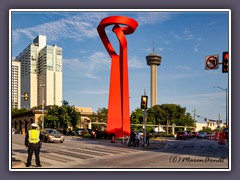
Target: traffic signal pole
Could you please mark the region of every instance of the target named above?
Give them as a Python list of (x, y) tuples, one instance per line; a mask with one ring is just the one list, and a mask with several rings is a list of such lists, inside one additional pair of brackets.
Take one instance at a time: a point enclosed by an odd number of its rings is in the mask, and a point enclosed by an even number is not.
[(147, 146), (146, 145), (146, 129), (147, 113), (147, 108), (148, 96), (146, 96), (146, 92), (144, 89), (144, 94), (141, 98), (141, 108), (143, 111), (143, 130), (144, 128), (143, 133), (143, 147)]
[(144, 132), (143, 130), (144, 135), (143, 133), (144, 137), (143, 146), (146, 147), (146, 125), (147, 117), (146, 113), (147, 115), (147, 110), (144, 110), (144, 113), (145, 115), (143, 119), (144, 123), (143, 121), (144, 125), (143, 123)]

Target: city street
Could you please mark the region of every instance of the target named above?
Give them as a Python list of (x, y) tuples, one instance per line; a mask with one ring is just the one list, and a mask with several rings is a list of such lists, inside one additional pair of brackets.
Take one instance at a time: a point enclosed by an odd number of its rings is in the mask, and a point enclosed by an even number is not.
[[(204, 139), (176, 140), (173, 138), (169, 138), (165, 141), (158, 142), (156, 141), (151, 141), (150, 147), (127, 147), (126, 140), (124, 144), (119, 140), (115, 143), (111, 143), (110, 140), (86, 139), (78, 137), (65, 137), (65, 140), (63, 144), (57, 143), (43, 143), (40, 156), (42, 165), (43, 167), (38, 169), (45, 169), (43, 168), (52, 169), (60, 168), (67, 169), (80, 169), (119, 168), (123, 169), (128, 168), (146, 168), (157, 169), (194, 168), (198, 169), (205, 168), (210, 168), (217, 169), (215, 168), (228, 169), (228, 144), (224, 145), (219, 145), (217, 141)], [(24, 145), (24, 136), (17, 134), (12, 136), (12, 160), (26, 162), (27, 155), (27, 151)], [(33, 154), (32, 166), (29, 168), (35, 168), (35, 159)], [(22, 162), (23, 165), (12, 168), (26, 168)]]

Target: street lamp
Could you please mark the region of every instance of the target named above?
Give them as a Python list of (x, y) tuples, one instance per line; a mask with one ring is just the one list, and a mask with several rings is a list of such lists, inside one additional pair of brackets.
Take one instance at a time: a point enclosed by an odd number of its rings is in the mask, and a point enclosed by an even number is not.
[(228, 90), (226, 87), (225, 89), (221, 87), (218, 86), (213, 88), (217, 88), (220, 89), (226, 92), (226, 128), (228, 124), (228, 98), (227, 100), (228, 94)]
[(45, 84), (41, 84), (40, 87), (42, 87), (42, 129), (44, 129), (44, 90)]

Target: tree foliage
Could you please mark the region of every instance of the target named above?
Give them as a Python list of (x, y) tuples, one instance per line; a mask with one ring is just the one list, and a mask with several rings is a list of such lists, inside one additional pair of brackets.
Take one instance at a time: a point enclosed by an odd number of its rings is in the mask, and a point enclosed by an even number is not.
[(97, 117), (99, 122), (106, 122), (107, 120), (108, 109), (107, 109), (103, 107), (104, 108), (98, 108), (97, 113)]
[(102, 122), (106, 123), (107, 121), (108, 108), (107, 110), (104, 106), (103, 108), (98, 108), (97, 112), (96, 113), (92, 113), (91, 117), (90, 115), (91, 122)]
[(132, 111), (130, 118), (131, 124), (140, 124), (143, 122), (141, 121), (142, 115), (142, 109), (138, 108), (134, 111)]
[(70, 106), (66, 100), (67, 103), (62, 103), (65, 105), (61, 106), (54, 105), (49, 108), (44, 120), (44, 125), (45, 127), (54, 128), (60, 128), (64, 130), (64, 131), (68, 129), (69, 126), (75, 128), (76, 128), (80, 121), (81, 117), (80, 112), (76, 110), (74, 106)]
[[(169, 120), (169, 124), (175, 124), (178, 126), (194, 126), (194, 121), (190, 114), (186, 112), (186, 108), (176, 104), (163, 104), (161, 105), (156, 105), (152, 107), (147, 110), (147, 124), (152, 124), (159, 125), (157, 124), (165, 125), (167, 124), (167, 120)], [(136, 110), (131, 113), (131, 123), (135, 124), (139, 123), (139, 117), (142, 117), (142, 110), (138, 108)]]
[(17, 115), (28, 111), (27, 110), (26, 108), (17, 109), (19, 108), (12, 108), (12, 115)]

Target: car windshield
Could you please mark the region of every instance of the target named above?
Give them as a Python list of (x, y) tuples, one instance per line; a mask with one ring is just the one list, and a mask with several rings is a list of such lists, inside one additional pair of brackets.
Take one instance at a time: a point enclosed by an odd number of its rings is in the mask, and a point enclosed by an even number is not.
[(52, 134), (60, 134), (59, 131), (55, 130), (47, 130), (47, 133)]

